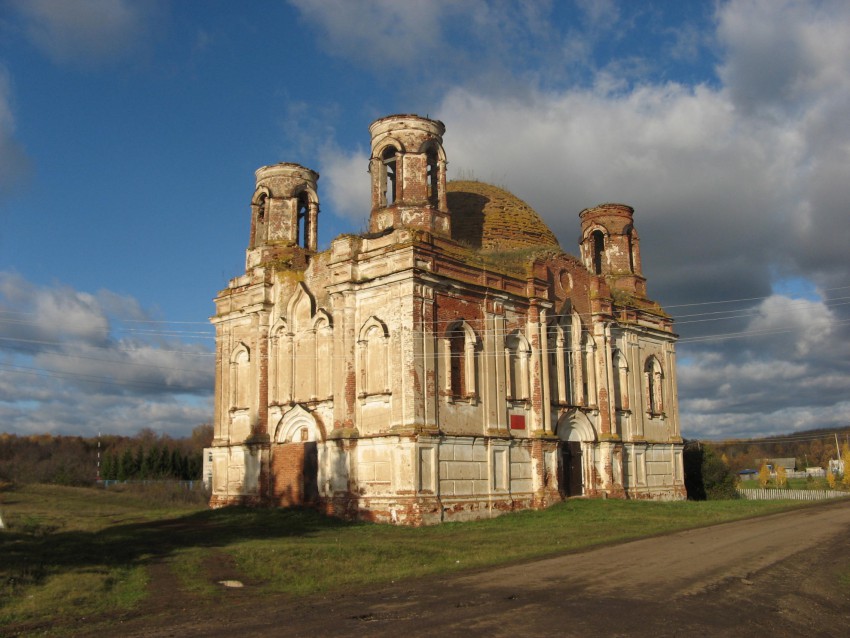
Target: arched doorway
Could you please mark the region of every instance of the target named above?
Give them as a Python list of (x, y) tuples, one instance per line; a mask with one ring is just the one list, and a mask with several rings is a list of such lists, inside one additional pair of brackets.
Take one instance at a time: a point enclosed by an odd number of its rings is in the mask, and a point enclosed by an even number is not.
[(319, 477), (318, 442), (321, 438), (321, 433), (312, 415), (300, 406), (296, 406), (284, 415), (277, 427), (271, 455), (271, 494), (273, 502), (280, 507), (311, 505), (319, 501)]
[(583, 493), (583, 469), (581, 443), (573, 441), (562, 441), (559, 446), (559, 488), (560, 492), (563, 497), (581, 496)]
[(585, 443), (592, 443), (595, 439), (593, 428), (588, 418), (583, 412), (572, 411), (563, 415), (557, 424), (557, 433), (560, 440), (558, 455), (558, 471), (559, 491), (562, 497), (582, 496), (585, 492), (586, 463), (585, 454)]

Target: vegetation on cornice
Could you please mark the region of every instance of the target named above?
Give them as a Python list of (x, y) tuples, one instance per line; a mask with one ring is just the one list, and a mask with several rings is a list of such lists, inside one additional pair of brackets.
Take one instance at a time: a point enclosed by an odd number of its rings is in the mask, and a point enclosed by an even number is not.
[(531, 274), (533, 264), (537, 261), (543, 260), (561, 254), (560, 250), (549, 246), (521, 248), (510, 250), (488, 250), (472, 247), (464, 241), (456, 242), (458, 251), (444, 250), (449, 254), (465, 261), (471, 265), (508, 275), (519, 276), (525, 276)]
[(657, 302), (647, 299), (638, 297), (628, 292), (617, 289), (611, 286), (611, 296), (616, 309), (632, 309), (650, 313), (663, 318), (669, 318), (669, 316), (661, 307)]

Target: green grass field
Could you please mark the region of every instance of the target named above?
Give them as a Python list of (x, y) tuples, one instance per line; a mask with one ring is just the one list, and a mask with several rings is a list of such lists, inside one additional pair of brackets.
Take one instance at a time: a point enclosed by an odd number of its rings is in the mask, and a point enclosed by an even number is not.
[(670, 503), (575, 499), (542, 511), (525, 511), (489, 520), (416, 528), (344, 522), (301, 510), (227, 508), (210, 512), (198, 496), (160, 490), (114, 492), (94, 489), (33, 485), (0, 494), (0, 511), (8, 529), (0, 531), (0, 627), (52, 626), (57, 635), (62, 634), (62, 623), (83, 617), (104, 619), (142, 604), (156, 584), (151, 582), (151, 565), (165, 563), (184, 594), (198, 604), (212, 603), (221, 588), (207, 572), (210, 563), (225, 558), (242, 580), (266, 592), (282, 592), (295, 596), (382, 583), (557, 554), (603, 544), (770, 513), (800, 505), (791, 502), (751, 501), (675, 502)]

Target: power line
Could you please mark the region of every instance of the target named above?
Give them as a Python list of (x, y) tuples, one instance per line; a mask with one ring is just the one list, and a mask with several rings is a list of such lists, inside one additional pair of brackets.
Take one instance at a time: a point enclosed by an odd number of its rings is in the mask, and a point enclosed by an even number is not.
[[(728, 320), (756, 316), (759, 310), (752, 308), (689, 314), (669, 317), (679, 325), (714, 320)], [(156, 331), (131, 328), (122, 329), (116, 326), (102, 329), (105, 334), (115, 331), (148, 336), (215, 339), (214, 335), (207, 332), (173, 329)], [(116, 324), (135, 324), (184, 325), (202, 325), (211, 327), (207, 322), (174, 320), (116, 319)], [(669, 305), (664, 308), (690, 307), (767, 300), (768, 296), (733, 299), (725, 299), (687, 304)], [(578, 316), (587, 320), (591, 315), (587, 313), (570, 312), (565, 314), (559, 313), (547, 313), (547, 318), (551, 321), (569, 319)], [(427, 323), (439, 328), (464, 320), (459, 318), (432, 321)], [(837, 297), (830, 299), (825, 299), (820, 302), (827, 307), (843, 306), (850, 302), (835, 304), (830, 302), (848, 300), (850, 297)], [(0, 312), (24, 316), (37, 316), (37, 313), (5, 310), (0, 310)], [(31, 322), (21, 320), (0, 318), (0, 323), (26, 324)], [(819, 302), (806, 299), (791, 301), (795, 305), (806, 305)], [(695, 317), (705, 317), (719, 314), (726, 314), (730, 316), (713, 319), (691, 319)], [(850, 285), (823, 289), (824, 292), (848, 289)], [(480, 323), (486, 319), (470, 317), (465, 320), (472, 323)], [(476, 332), (485, 335), (493, 333), (494, 329), (483, 329)], [(647, 311), (646, 309), (634, 306), (625, 306), (626, 309)], [(583, 326), (582, 331), (588, 331)], [(501, 333), (501, 329), (495, 331)]]
[(176, 393), (183, 392), (193, 392), (198, 389), (187, 386), (175, 386), (163, 383), (128, 380), (118, 380), (111, 378), (74, 372), (65, 372), (4, 363), (0, 363), (0, 368), (5, 369), (9, 372), (41, 377), (55, 378), (76, 381), (88, 381), (106, 385), (123, 386), (169, 390)]
[[(7, 371), (60, 378), (79, 378), (117, 385), (134, 385), (148, 387), (172, 388), (168, 385), (129, 381), (123, 382), (109, 378), (6, 364), (1, 364)], [(679, 343), (686, 344), (791, 332), (800, 327), (794, 326), (760, 330), (750, 330), (680, 338)], [(98, 361), (106, 364), (140, 366), (167, 371), (190, 373), (200, 372), (196, 370), (133, 361), (108, 359), (57, 350), (43, 352), (51, 356)], [(124, 346), (100, 346), (84, 344), (85, 348), (98, 349), (112, 352), (137, 353), (171, 353), (183, 356), (202, 357), (216, 356), (214, 352), (201, 352), (179, 349), (164, 349), (151, 345), (144, 348)], [(557, 347), (551, 343), (554, 336), (550, 338), (548, 348), (542, 354), (585, 355), (589, 354), (587, 339), (594, 336), (583, 324), (579, 334), (584, 343), (577, 347)], [(139, 329), (130, 329), (126, 331), (146, 336), (167, 336), (187, 338), (214, 338), (202, 332), (186, 330), (158, 331)], [(758, 315), (758, 311), (750, 309), (689, 314), (682, 317), (696, 317), (720, 314), (738, 313), (738, 315), (680, 322), (684, 323), (749, 317)], [(38, 340), (9, 337), (0, 337), (0, 341), (25, 344), (60, 347), (74, 347), (75, 342)], [(184, 321), (118, 320), (122, 323), (177, 325), (209, 325), (204, 322)], [(506, 337), (516, 332), (523, 332), (518, 328), (512, 331), (506, 328), (476, 330), (476, 335), (485, 338), (495, 335)], [(769, 297), (759, 297), (684, 304), (670, 307), (681, 307), (763, 300)], [(850, 297), (837, 297), (821, 302), (830, 307), (847, 305)], [(464, 354), (447, 354), (438, 346), (431, 355), (437, 362), (446, 356), (464, 358)], [(409, 330), (413, 336), (442, 338), (437, 331)], [(505, 351), (482, 352), (479, 348), (475, 353), (475, 357), (506, 357)], [(315, 353), (298, 354), (294, 351), (288, 356), (293, 360), (315, 360)], [(430, 326), (449, 325), (464, 320), (455, 318), (426, 323)], [(581, 313), (572, 313), (549, 316), (554, 319), (573, 319)], [(346, 360), (351, 356), (346, 353), (331, 354), (332, 360)], [(3, 310), (0, 313), (27, 316), (36, 316), (32, 313)], [(562, 324), (569, 343), (574, 336), (568, 324)], [(22, 320), (0, 318), (0, 323), (30, 323)], [(832, 319), (829, 325), (844, 325), (849, 319)], [(848, 289), (850, 285), (826, 289), (828, 291)], [(797, 305), (817, 303), (809, 300), (798, 300)], [(413, 360), (422, 360), (424, 355), (415, 354)], [(530, 356), (521, 351), (512, 356)], [(482, 323), (482, 319), (469, 319), (474, 323)], [(827, 304), (837, 301), (842, 303)], [(22, 353), (31, 355), (39, 353)]]
[[(153, 351), (159, 353), (175, 353), (190, 356), (200, 356), (204, 357), (215, 356), (215, 352), (200, 352), (189, 350), (185, 350), (162, 348), (158, 348), (151, 346), (144, 347), (132, 346), (101, 346), (77, 342), (36, 340), (11, 337), (0, 337), (0, 341), (5, 341), (15, 343), (24, 343), (38, 345), (74, 347), (73, 346), (85, 348), (128, 353)], [(54, 351), (39, 351), (42, 352), (56, 352)]]

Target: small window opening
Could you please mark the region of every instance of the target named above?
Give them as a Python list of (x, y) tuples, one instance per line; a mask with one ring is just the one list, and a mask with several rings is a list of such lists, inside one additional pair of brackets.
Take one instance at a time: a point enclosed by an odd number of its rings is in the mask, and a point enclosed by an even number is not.
[(431, 206), (436, 208), (438, 205), (438, 172), (437, 155), (435, 150), (432, 147), (427, 154), (427, 193), (428, 201)]
[(302, 193), (298, 199), (297, 207), (296, 230), (296, 244), (305, 248), (309, 247), (310, 222), (309, 217), (309, 200), (306, 193)]
[(267, 204), (267, 197), (265, 194), (261, 194), (256, 204), (257, 208), (257, 219), (259, 222), (263, 222), (265, 217)]
[(647, 406), (648, 412), (652, 415), (660, 415), (663, 411), (663, 400), (662, 395), (663, 379), (663, 375), (660, 364), (653, 356), (647, 361), (645, 369), (645, 392), (647, 400)]
[(593, 251), (593, 264), (594, 274), (602, 274), (602, 256), (604, 252), (604, 242), (605, 244), (604, 234), (598, 230), (592, 233)]
[(462, 328), (458, 327), (449, 334), (450, 366), (451, 394), (456, 397), (463, 397), (465, 393), (465, 334)]
[(397, 166), (396, 161), (397, 160), (396, 149), (392, 147), (388, 147), (382, 154), (382, 159), (384, 168), (385, 180), (384, 187), (385, 201), (386, 205), (393, 204), (396, 200), (396, 170)]
[(519, 400), (523, 400), (528, 399), (528, 351), (526, 343), (515, 334), (508, 336), (506, 340), (507, 360), (507, 394), (510, 399)]
[(628, 246), (628, 252), (630, 272), (634, 273), (635, 271), (634, 253), (633, 238), (633, 230), (630, 226), (626, 230)]

